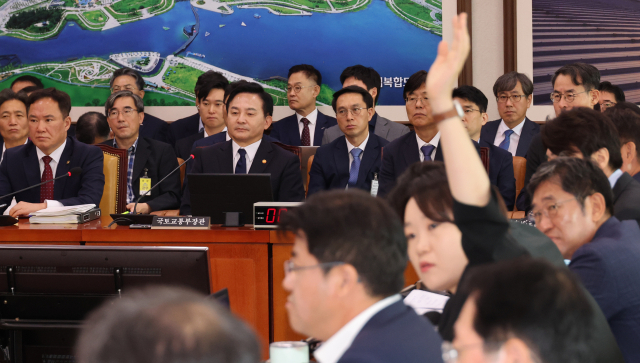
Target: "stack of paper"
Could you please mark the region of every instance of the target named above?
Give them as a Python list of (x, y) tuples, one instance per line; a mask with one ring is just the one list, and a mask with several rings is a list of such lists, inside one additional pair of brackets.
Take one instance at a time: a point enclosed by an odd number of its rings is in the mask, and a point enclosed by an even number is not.
[(404, 300), (405, 305), (412, 307), (416, 312), (417, 314), (422, 315), (429, 311), (433, 311), (442, 312), (446, 303), (449, 299), (449, 297), (443, 295), (421, 290), (412, 290), (409, 294)]
[(86, 204), (84, 205), (53, 207), (43, 209), (33, 213), (29, 221), (31, 223), (78, 223), (78, 215), (86, 212), (96, 207), (95, 204)]

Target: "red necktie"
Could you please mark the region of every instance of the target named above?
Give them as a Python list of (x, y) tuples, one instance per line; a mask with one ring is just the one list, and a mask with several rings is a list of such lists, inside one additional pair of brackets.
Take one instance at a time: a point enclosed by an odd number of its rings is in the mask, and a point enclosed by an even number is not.
[(310, 121), (306, 118), (302, 118), (301, 121), (304, 125), (301, 136), (301, 146), (311, 146), (310, 135), (309, 125)]
[[(53, 200), (54, 188), (54, 183), (48, 183), (40, 186), (40, 203), (44, 203), (46, 199), (47, 200)], [(53, 159), (49, 156), (44, 156), (42, 159), (44, 163), (44, 169), (41, 180), (43, 182), (53, 179), (53, 175), (52, 170), (49, 164)]]

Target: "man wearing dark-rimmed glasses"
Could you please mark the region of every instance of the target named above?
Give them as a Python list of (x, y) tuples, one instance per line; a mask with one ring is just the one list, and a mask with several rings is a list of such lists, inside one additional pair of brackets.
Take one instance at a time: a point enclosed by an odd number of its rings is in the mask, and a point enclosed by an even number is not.
[(348, 86), (335, 93), (332, 105), (336, 113), (338, 125), (344, 135), (327, 144), (320, 147), (316, 153), (309, 174), (308, 196), (323, 190), (335, 189), (356, 188), (368, 191), (377, 196), (378, 184), (383, 147), (388, 144), (388, 141), (373, 133), (369, 132), (369, 122), (374, 115), (373, 99), (367, 91), (357, 86)]
[[(105, 105), (105, 111), (109, 125), (114, 135), (114, 139), (105, 141), (103, 144), (128, 151), (127, 190), (127, 209), (133, 212), (135, 203), (139, 196), (166, 176), (178, 166), (177, 159), (172, 147), (165, 143), (149, 138), (140, 135), (141, 125), (148, 115), (144, 114), (144, 106), (141, 98), (131, 91), (124, 90), (113, 93), (108, 99)], [(142, 198), (137, 206), (136, 211), (144, 214), (159, 210), (179, 209), (181, 191), (179, 173), (174, 173), (155, 189)]]

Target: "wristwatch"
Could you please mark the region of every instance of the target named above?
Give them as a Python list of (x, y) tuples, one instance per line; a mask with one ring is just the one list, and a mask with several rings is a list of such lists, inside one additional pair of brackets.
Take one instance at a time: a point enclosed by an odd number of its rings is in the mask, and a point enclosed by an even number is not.
[(456, 117), (460, 117), (462, 119), (464, 116), (464, 110), (463, 110), (461, 105), (460, 104), (457, 100), (453, 100), (453, 102), (454, 108), (446, 112), (433, 115), (433, 121), (434, 123), (438, 123), (450, 118)]

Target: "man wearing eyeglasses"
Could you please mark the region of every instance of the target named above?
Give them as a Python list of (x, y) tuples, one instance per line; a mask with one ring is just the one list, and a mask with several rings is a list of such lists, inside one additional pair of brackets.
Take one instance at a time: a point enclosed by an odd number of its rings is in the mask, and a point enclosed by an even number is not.
[[(140, 196), (172, 171), (178, 167), (177, 158), (172, 147), (168, 144), (153, 139), (140, 136), (140, 127), (147, 116), (144, 112), (144, 106), (141, 98), (131, 91), (124, 90), (112, 94), (108, 99), (105, 105), (105, 111), (109, 125), (114, 135), (114, 139), (105, 141), (103, 144), (128, 151), (127, 188), (126, 201), (128, 210), (133, 212), (136, 201)], [(165, 180), (155, 189), (142, 198), (136, 208), (136, 212), (145, 214), (160, 210), (177, 209), (180, 205), (180, 173), (174, 173)]]
[[(112, 94), (119, 91), (125, 90), (133, 93), (143, 99), (145, 95), (145, 82), (141, 75), (136, 71), (127, 67), (116, 70), (113, 74), (110, 80), (110, 86)], [(175, 141), (170, 131), (168, 123), (150, 114), (146, 114), (144, 118), (144, 123), (140, 128), (140, 136), (153, 139), (174, 145)]]
[(529, 77), (522, 73), (510, 72), (498, 78), (493, 87), (494, 95), (496, 99), (501, 120), (491, 121), (482, 127), (480, 139), (499, 147), (510, 152), (514, 156), (525, 157), (533, 137), (541, 131), (539, 125), (527, 118), (526, 113), (532, 103), (534, 86)]
[(321, 147), (316, 152), (309, 174), (310, 181), (307, 195), (311, 195), (319, 191), (332, 189), (359, 188), (377, 195), (378, 181), (383, 147), (388, 144), (388, 141), (379, 136), (369, 132), (369, 123), (374, 113), (372, 96), (364, 89), (356, 86), (350, 86), (337, 91), (334, 95), (332, 105), (337, 116), (338, 126), (345, 135)]
[(626, 98), (623, 90), (619, 86), (611, 84), (612, 82), (604, 81), (599, 84), (598, 90), (600, 91), (598, 105), (600, 111), (603, 112), (619, 103), (625, 102)]
[(337, 124), (336, 119), (321, 113), (316, 106), (316, 100), (321, 90), (322, 80), (321, 73), (311, 65), (302, 64), (291, 67), (288, 74), (287, 95), (288, 105), (296, 114), (284, 118), (273, 124), (270, 136), (275, 139), (287, 145), (298, 146), (322, 146), (322, 138), (326, 129)]

